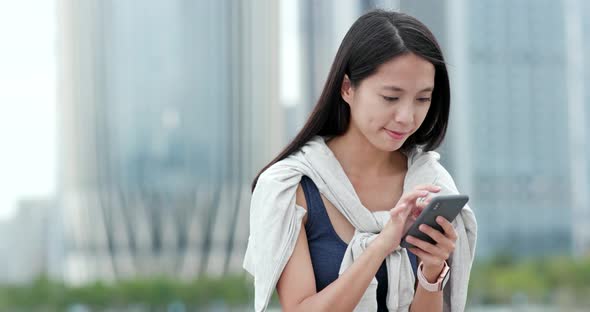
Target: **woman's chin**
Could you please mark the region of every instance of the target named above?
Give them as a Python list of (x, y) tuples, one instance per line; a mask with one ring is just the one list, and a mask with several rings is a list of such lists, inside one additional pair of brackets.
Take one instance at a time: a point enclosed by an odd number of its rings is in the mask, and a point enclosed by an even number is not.
[(381, 145), (380, 149), (391, 152), (397, 150), (402, 147), (406, 139), (402, 140), (395, 140), (391, 138), (389, 136), (384, 139), (380, 140), (383, 142)]
[(385, 140), (386, 141), (381, 140), (380, 144), (376, 146), (380, 149), (380, 150), (388, 152), (392, 152), (398, 150), (402, 146), (404, 142), (403, 141), (399, 141)]

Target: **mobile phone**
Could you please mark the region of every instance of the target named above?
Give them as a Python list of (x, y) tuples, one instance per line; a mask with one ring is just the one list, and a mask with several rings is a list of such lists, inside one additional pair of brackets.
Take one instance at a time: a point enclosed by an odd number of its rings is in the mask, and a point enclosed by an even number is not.
[(406, 237), (410, 235), (422, 240), (433, 244), (437, 244), (432, 238), (418, 229), (421, 224), (425, 224), (443, 233), (445, 232), (440, 225), (435, 221), (438, 216), (442, 216), (450, 222), (452, 222), (461, 211), (470, 198), (466, 195), (460, 194), (458, 195), (442, 195), (433, 197), (427, 206), (421, 213), (409, 229), (403, 236), (401, 240), (401, 247), (408, 248), (413, 248), (414, 246), (406, 241)]

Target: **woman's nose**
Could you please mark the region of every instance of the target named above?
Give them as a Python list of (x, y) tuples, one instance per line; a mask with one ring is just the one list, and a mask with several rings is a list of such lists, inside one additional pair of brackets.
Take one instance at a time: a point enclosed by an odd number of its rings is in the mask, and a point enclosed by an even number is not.
[(397, 123), (402, 124), (411, 124), (413, 121), (413, 109), (411, 105), (400, 105), (396, 111), (395, 110), (395, 115), (394, 119)]

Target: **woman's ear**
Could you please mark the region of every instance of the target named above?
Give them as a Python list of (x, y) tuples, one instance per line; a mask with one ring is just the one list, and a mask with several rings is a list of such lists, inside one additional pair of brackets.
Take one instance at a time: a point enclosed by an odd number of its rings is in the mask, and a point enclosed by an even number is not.
[(341, 91), (341, 95), (344, 101), (351, 105), (353, 101), (352, 102), (354, 95), (354, 90), (352, 86), (352, 84), (348, 76), (345, 74), (342, 82)]

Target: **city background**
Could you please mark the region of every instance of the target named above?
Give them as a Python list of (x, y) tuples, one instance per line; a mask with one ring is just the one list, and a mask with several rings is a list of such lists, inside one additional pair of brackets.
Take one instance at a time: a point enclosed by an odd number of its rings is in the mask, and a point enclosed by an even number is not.
[(524, 309), (572, 311), (590, 307), (590, 106), (590, 20), (590, 2), (579, 0), (444, 0), (209, 0), (0, 0), (0, 138), (2, 153), (0, 167), (0, 310), (137, 311), (250, 310), (253, 298), (252, 282), (241, 267), (247, 241), (250, 184), (254, 176), (297, 133), (316, 102), (341, 39), (355, 19), (371, 8), (393, 9), (413, 15), (426, 24), (438, 38), (448, 63), (452, 92), (450, 128), (439, 154), (461, 192), (468, 194), (479, 225), (477, 253), (469, 294), (469, 308), (474, 311)]

